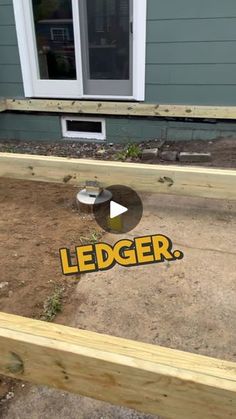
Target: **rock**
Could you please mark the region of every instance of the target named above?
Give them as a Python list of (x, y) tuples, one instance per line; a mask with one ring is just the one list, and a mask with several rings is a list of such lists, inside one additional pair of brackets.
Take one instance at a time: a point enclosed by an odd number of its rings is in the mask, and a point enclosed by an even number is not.
[(106, 150), (104, 149), (99, 149), (98, 151), (97, 149), (96, 155), (100, 156), (99, 155), (101, 156), (105, 154), (106, 152)]
[(142, 152), (142, 160), (147, 160), (156, 159), (158, 156), (159, 151), (158, 148), (154, 148), (152, 149), (144, 149)]
[(13, 399), (15, 395), (14, 392), (9, 392), (6, 396), (6, 400), (10, 400)]
[(9, 286), (9, 282), (0, 282), (0, 290), (4, 290), (5, 289)]
[(211, 153), (205, 153), (187, 152), (182, 152), (180, 153), (179, 154), (179, 161), (182, 162), (207, 162), (211, 161), (211, 157), (212, 157)]
[(161, 157), (162, 160), (167, 161), (176, 161), (177, 159), (177, 155), (179, 154), (175, 151), (174, 151), (167, 150), (162, 152), (160, 157)]
[(11, 289), (8, 294), (8, 296), (10, 299), (13, 295), (13, 291)]
[(165, 140), (160, 139), (156, 139), (155, 141), (155, 145), (160, 149), (164, 146), (165, 142)]
[(9, 282), (0, 282), (0, 296), (2, 297), (6, 297), (8, 296), (8, 292)]

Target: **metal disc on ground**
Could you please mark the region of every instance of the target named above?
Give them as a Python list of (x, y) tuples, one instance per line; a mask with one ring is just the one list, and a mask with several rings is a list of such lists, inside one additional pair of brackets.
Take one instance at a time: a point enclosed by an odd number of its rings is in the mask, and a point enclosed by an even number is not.
[(139, 223), (142, 217), (143, 211), (143, 207), (142, 202), (138, 194), (132, 189), (128, 187), (121, 185), (114, 185), (105, 189), (111, 194), (112, 198), (109, 202), (109, 205), (106, 205), (103, 209), (99, 208), (98, 201), (99, 197), (95, 199), (95, 204), (93, 207), (93, 212), (96, 220), (100, 227), (104, 230), (108, 232), (112, 232), (116, 234), (122, 234), (127, 233), (135, 228)]
[(112, 198), (112, 196), (111, 192), (107, 190), (103, 190), (99, 195), (95, 196), (93, 196), (89, 195), (87, 190), (86, 188), (82, 190), (77, 194), (76, 199), (77, 205), (80, 211), (84, 213), (92, 213), (94, 212), (94, 208), (96, 208), (96, 211), (103, 211), (107, 206), (109, 209), (109, 204)]

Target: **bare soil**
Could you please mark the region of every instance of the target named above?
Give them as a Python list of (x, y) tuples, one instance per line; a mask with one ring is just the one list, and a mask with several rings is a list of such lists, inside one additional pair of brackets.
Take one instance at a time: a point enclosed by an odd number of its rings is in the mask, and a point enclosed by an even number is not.
[[(128, 145), (108, 143), (101, 144), (98, 143), (63, 140), (56, 142), (15, 141), (3, 140), (0, 143), (0, 152), (24, 153), (29, 154), (79, 158), (89, 158), (101, 160), (122, 160), (136, 162), (140, 162), (141, 158), (134, 155), (123, 159), (121, 156)], [(168, 150), (180, 152), (198, 152), (209, 153), (213, 154), (210, 162), (195, 163), (195, 165), (208, 167), (231, 168), (236, 168), (236, 138), (232, 139), (222, 139), (211, 141), (202, 140), (180, 141), (171, 141), (153, 140), (141, 142), (138, 146), (141, 154), (143, 149), (152, 148), (158, 148), (160, 152)], [(189, 165), (189, 163), (183, 163), (178, 161), (174, 162), (163, 161), (159, 152), (159, 157), (144, 162), (152, 164), (168, 164)]]
[[(183, 251), (186, 257), (181, 261), (126, 269), (119, 266), (110, 271), (84, 275), (80, 278), (65, 279), (61, 272), (58, 249), (67, 246), (72, 249), (83, 240), (91, 241), (92, 235), (101, 233), (95, 222), (80, 215), (73, 204), (77, 189), (71, 186), (0, 179), (0, 260), (1, 264), (0, 283), (7, 282), (7, 286), (0, 291), (0, 311), (37, 318), (42, 318), (45, 300), (52, 295), (58, 286), (63, 288), (62, 312), (53, 321), (71, 326), (215, 357), (236, 361), (236, 250), (236, 229), (235, 225), (236, 203), (216, 200), (143, 194), (142, 198), (144, 203), (144, 215), (142, 221), (127, 237), (132, 237), (161, 233), (171, 238), (175, 248)], [(152, 417), (126, 409), (59, 391), (25, 383), (18, 383), (1, 377), (0, 382), (0, 418), (5, 419), (145, 419)], [(103, 240), (112, 243), (122, 237), (104, 234)]]
[[(75, 204), (76, 189), (62, 185), (58, 185), (10, 180), (0, 178), (0, 258), (1, 263), (0, 282), (0, 311), (32, 318), (43, 319), (45, 314), (45, 304), (59, 289), (62, 297), (61, 306), (69, 304), (71, 309), (73, 304), (71, 297), (80, 278), (76, 276), (68, 282), (62, 274), (59, 259), (59, 249), (68, 245), (79, 245), (81, 238), (89, 241), (92, 235), (99, 230), (94, 220), (87, 223), (79, 216)], [(4, 400), (8, 393), (12, 391), (12, 380), (0, 379), (0, 399)]]

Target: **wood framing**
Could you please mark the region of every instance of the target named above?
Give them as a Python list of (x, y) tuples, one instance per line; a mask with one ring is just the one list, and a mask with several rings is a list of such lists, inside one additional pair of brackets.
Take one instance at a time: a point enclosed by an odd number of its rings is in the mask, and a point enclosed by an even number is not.
[(6, 104), (5, 100), (1, 99), (3, 100), (0, 99), (0, 112), (6, 111)]
[(51, 99), (47, 100), (43, 99), (6, 99), (6, 107), (8, 111), (48, 112), (65, 113), (92, 114), (126, 116), (149, 117), (163, 117), (190, 118), (223, 119), (236, 119), (236, 106), (230, 106), (226, 107), (220, 106), (208, 106), (168, 105), (151, 104), (139, 102), (138, 103), (130, 102), (91, 101), (67, 100), (55, 100)]
[(0, 153), (0, 176), (21, 179), (60, 183), (66, 183), (79, 186), (84, 186), (86, 180), (98, 180), (104, 187), (118, 183), (131, 187), (138, 191), (178, 195), (194, 196), (211, 198), (228, 199), (236, 200), (236, 171), (229, 170), (194, 167), (167, 166), (130, 163), (95, 161), (97, 160), (71, 159), (67, 158), (5, 153)]
[(135, 342), (118, 338), (47, 323), (2, 313), (0, 313), (0, 374), (31, 382), (56, 388), (135, 409), (146, 413), (162, 415), (167, 418), (180, 419), (231, 419), (236, 416), (236, 364), (224, 361), (147, 344)]

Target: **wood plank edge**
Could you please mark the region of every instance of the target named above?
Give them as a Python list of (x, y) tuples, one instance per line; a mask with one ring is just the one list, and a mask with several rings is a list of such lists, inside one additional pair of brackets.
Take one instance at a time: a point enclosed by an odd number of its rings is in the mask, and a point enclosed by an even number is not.
[(209, 119), (236, 119), (236, 106), (207, 106), (185, 105), (159, 104), (151, 104), (143, 102), (120, 102), (98, 101), (74, 100), (40, 99), (6, 99), (6, 110), (11, 111), (45, 112), (91, 114), (127, 116), (135, 116), (146, 117), (144, 116), (161, 117), (192, 118)]
[[(7, 376), (80, 394), (153, 414), (162, 414), (167, 417), (180, 419), (202, 419), (212, 418), (211, 414), (214, 408), (214, 418), (228, 418), (236, 416), (236, 364), (165, 348), (99, 334), (47, 323), (8, 314), (0, 313), (0, 373)], [(207, 364), (216, 363), (211, 373), (205, 369)], [(161, 354), (166, 351), (166, 358), (164, 363), (159, 355), (159, 349)], [(192, 361), (193, 368), (188, 367)]]

